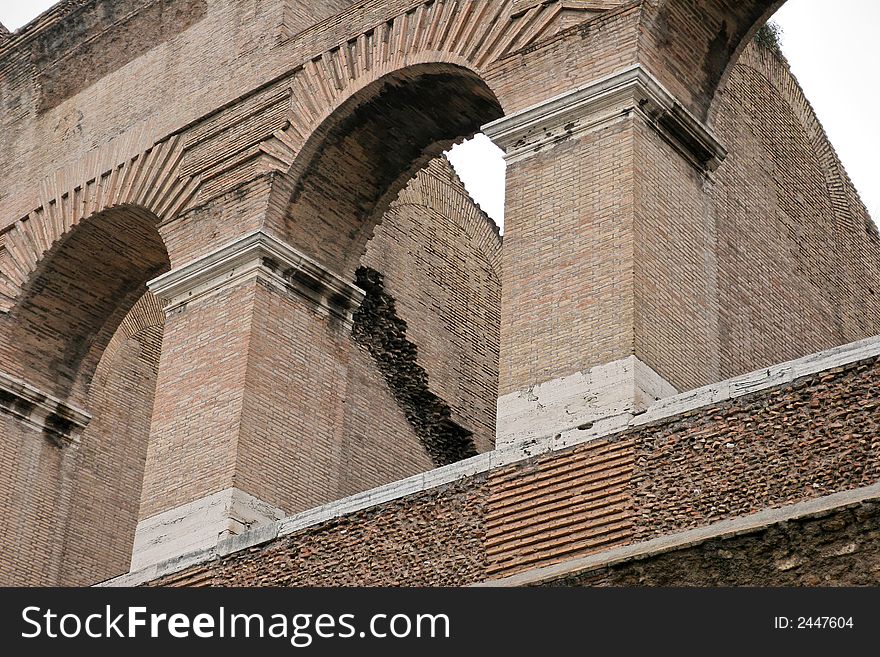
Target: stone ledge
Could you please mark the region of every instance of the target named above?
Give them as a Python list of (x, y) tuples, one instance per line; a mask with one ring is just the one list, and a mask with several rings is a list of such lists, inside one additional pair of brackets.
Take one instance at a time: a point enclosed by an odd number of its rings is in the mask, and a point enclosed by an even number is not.
[(672, 145), (696, 167), (707, 172), (715, 170), (726, 157), (727, 151), (709, 129), (685, 108), (642, 65), (636, 65), (500, 119), (483, 127), (483, 132), (505, 151), (508, 163), (522, 160), (575, 136), (597, 130), (634, 112), (639, 113)]
[(137, 586), (169, 574), (242, 550), (266, 544), (276, 539), (340, 517), (448, 484), (483, 473), (502, 464), (494, 459), (495, 452), (490, 452), (447, 466), (439, 468), (351, 496), (253, 529), (236, 536), (221, 537), (214, 545), (203, 547), (142, 568), (100, 584), (97, 586)]
[[(797, 379), (880, 356), (880, 335), (809, 356), (656, 402), (640, 415), (632, 417), (628, 414), (598, 420), (589, 430), (576, 429), (552, 436), (522, 442), (336, 501), (236, 536), (217, 541), (217, 545), (191, 552), (105, 582), (104, 586), (136, 586), (234, 552), (266, 544), (276, 539), (339, 517), (478, 475), (498, 468), (602, 438), (618, 435), (633, 427), (671, 419), (688, 412), (749, 394), (788, 384)], [(791, 507), (803, 510), (824, 500), (838, 500), (850, 493), (841, 493)], [(724, 521), (693, 532), (712, 531), (734, 521)], [(691, 540), (697, 540), (697, 534), (687, 533)]]
[(353, 314), (363, 301), (365, 293), (361, 290), (287, 244), (258, 229), (182, 267), (165, 274), (148, 283), (149, 290), (164, 302), (166, 313), (200, 298), (227, 288), (253, 277), (259, 277), (284, 289), (290, 289), (314, 303), (316, 307), (326, 314), (337, 316), (350, 325), (353, 321)]
[(552, 582), (552, 580), (633, 561), (650, 558), (661, 554), (695, 546), (714, 539), (724, 539), (753, 533), (788, 521), (820, 517), (839, 509), (873, 501), (880, 501), (880, 483), (866, 487), (842, 492), (804, 502), (718, 522), (691, 530), (664, 536), (651, 540), (608, 550), (587, 556), (493, 580), (488, 580), (472, 585), (476, 587), (518, 587)]
[(660, 400), (649, 406), (646, 412), (633, 419), (632, 426), (639, 426), (685, 413), (714, 404), (771, 388), (789, 384), (799, 379), (875, 357), (880, 356), (880, 335), (823, 351), (795, 360), (773, 366)]
[(89, 414), (37, 389), (31, 385), (0, 372), (0, 412), (5, 412), (24, 422), (43, 434), (59, 446), (65, 446), (77, 443), (82, 433), (92, 418)]

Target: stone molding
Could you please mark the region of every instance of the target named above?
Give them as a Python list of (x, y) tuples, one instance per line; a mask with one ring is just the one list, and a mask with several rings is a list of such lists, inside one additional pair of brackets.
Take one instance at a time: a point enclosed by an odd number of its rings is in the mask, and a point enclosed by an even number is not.
[(727, 151), (711, 131), (691, 113), (644, 68), (638, 64), (483, 126), (483, 132), (505, 151), (508, 162), (520, 161), (575, 136), (597, 130), (634, 112), (640, 114), (674, 147), (697, 168), (705, 172), (714, 171), (726, 157)]
[(89, 414), (37, 389), (31, 385), (0, 372), (0, 412), (4, 412), (24, 422), (43, 434), (61, 447), (80, 442), (79, 438), (91, 419)]
[(190, 263), (163, 275), (148, 283), (148, 289), (165, 304), (165, 311), (169, 312), (197, 299), (256, 277), (292, 291), (309, 300), (324, 314), (331, 314), (351, 325), (354, 313), (364, 299), (365, 293), (355, 285), (346, 281), (320, 264), (278, 239), (258, 229)]
[(522, 441), (452, 464), (351, 496), (248, 531), (239, 535), (226, 537), (212, 545), (170, 556), (165, 560), (107, 581), (97, 586), (136, 586), (234, 552), (266, 544), (276, 539), (340, 517), (446, 485), (542, 455), (622, 433), (628, 429), (658, 422), (746, 395), (790, 384), (799, 379), (863, 361), (880, 357), (880, 335), (862, 341), (841, 346), (658, 401), (650, 405), (647, 411), (629, 419), (624, 415), (609, 422), (597, 422), (588, 430), (575, 429), (544, 438)]

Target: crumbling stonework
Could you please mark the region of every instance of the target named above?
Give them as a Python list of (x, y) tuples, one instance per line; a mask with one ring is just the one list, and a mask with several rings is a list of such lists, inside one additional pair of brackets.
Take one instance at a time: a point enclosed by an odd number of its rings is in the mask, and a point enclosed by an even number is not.
[(427, 372), (418, 362), (418, 348), (407, 339), (405, 322), (397, 316), (394, 299), (385, 293), (382, 273), (361, 266), (356, 273), (356, 283), (366, 291), (366, 297), (356, 315), (353, 338), (369, 350), (385, 380), (431, 458), (434, 466), (441, 466), (477, 455), (470, 432), (451, 420), (451, 409), (429, 390)]
[[(879, 482), (880, 430), (876, 412), (880, 359), (876, 357), (802, 379), (573, 447), (459, 479), (454, 485), (427, 490), (336, 518), (218, 559), (206, 554), (203, 562), (157, 580), (153, 584), (272, 585), (446, 584), (459, 585), (494, 580), (691, 529), (746, 516), (757, 511), (812, 500)], [(856, 520), (874, 521), (876, 503), (860, 509), (833, 511), (821, 519), (764, 530), (741, 538), (715, 541), (678, 553), (585, 576), (586, 584), (748, 584), (752, 575), (731, 569), (754, 557), (756, 564), (793, 557), (793, 568), (768, 568), (779, 583), (877, 583), (877, 568), (858, 569), (877, 552), (877, 534), (868, 525), (862, 534)], [(814, 556), (823, 568), (810, 575)], [(844, 548), (854, 541), (861, 547), (849, 553)], [(687, 563), (695, 564), (694, 573), (686, 574)], [(783, 447), (769, 450), (774, 441)]]
[(565, 577), (548, 580), (543, 584), (550, 586), (674, 586), (697, 587), (751, 586), (762, 587), (803, 586), (877, 586), (880, 576), (878, 561), (880, 554), (880, 502), (873, 500), (854, 506), (774, 525), (737, 536), (708, 540), (698, 545)]
[(310, 529), (265, 547), (230, 556), (214, 564), (193, 569), (156, 581), (154, 585), (335, 586), (459, 586), (481, 579), (485, 571), (483, 515), (485, 503), (483, 492), (484, 476), (437, 489), (391, 504), (348, 516)]
[[(467, 544), (456, 544), (454, 512), (447, 513), (437, 569), (415, 565), (417, 546), (396, 583), (456, 583), (498, 577), (736, 514), (872, 482), (875, 477), (872, 421), (874, 364), (754, 399), (721, 405), (713, 416), (686, 416), (516, 465), (494, 461), (496, 399), (562, 383), (597, 367), (636, 363), (666, 395), (879, 333), (880, 241), (813, 113), (786, 67), (774, 56), (748, 44), (777, 1), (382, 0), (260, 0), (68, 0), (14, 34), (0, 34), (0, 467), (2, 582), (81, 583), (119, 573), (130, 540), (135, 564), (150, 568), (187, 550), (204, 550), (296, 514), (477, 452), (493, 471), (449, 493), (452, 510), (486, 509), (457, 527)], [(483, 128), (508, 154), (505, 247), (438, 154)], [(133, 311), (150, 290), (164, 310), (160, 348), (158, 322), (130, 332)], [(428, 531), (424, 518), (403, 508), (390, 530), (395, 545)], [(566, 428), (621, 420), (613, 403), (588, 422), (565, 416)], [(101, 522), (109, 522), (120, 538), (94, 549)], [(531, 436), (540, 443), (562, 434), (549, 422)], [(323, 563), (300, 579), (327, 578)], [(324, 555), (350, 546), (330, 540)], [(119, 507), (111, 519), (99, 499)], [(132, 442), (123, 455), (115, 434)], [(692, 490), (713, 489), (704, 502)]]

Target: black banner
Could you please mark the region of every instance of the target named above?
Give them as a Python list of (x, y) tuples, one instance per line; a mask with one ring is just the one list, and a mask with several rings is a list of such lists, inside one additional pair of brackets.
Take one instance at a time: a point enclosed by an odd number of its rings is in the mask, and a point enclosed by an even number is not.
[(118, 654), (129, 646), (146, 646), (175, 656), (200, 646), (211, 650), (272, 649), (283, 654), (334, 655), (357, 653), (396, 655), (471, 654), (474, 650), (511, 651), (511, 655), (551, 650), (624, 654), (669, 647), (678, 654), (728, 653), (733, 650), (762, 655), (774, 650), (799, 650), (812, 654), (876, 648), (880, 634), (880, 589), (551, 589), (2, 589), (2, 641), (6, 654), (19, 655), (28, 650), (83, 648), (89, 655)]

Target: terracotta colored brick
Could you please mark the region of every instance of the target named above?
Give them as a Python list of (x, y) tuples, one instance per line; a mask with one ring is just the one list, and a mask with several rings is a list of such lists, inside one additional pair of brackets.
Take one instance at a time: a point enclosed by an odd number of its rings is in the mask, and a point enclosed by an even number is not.
[[(65, 0), (20, 33), (0, 35), (0, 372), (59, 409), (92, 414), (79, 442), (57, 441), (58, 427), (27, 422), (34, 403), (6, 392), (0, 400), (1, 579), (5, 583), (87, 583), (123, 572), (135, 522), (225, 488), (238, 486), (291, 514), (494, 446), (495, 397), (635, 354), (681, 391), (880, 332), (880, 239), (827, 139), (785, 64), (751, 45), (749, 37), (777, 2), (719, 0), (574, 3), (524, 1), (302, 0)], [(396, 583), (465, 583), (771, 506), (875, 481), (875, 366), (849, 369), (808, 384), (624, 437), (607, 482), (598, 443), (457, 486), (320, 528), (261, 551), (265, 563), (234, 554), (217, 570), (186, 575), (188, 582), (380, 583), (366, 564), (384, 563)], [(649, 117), (636, 110), (509, 166), (504, 265), (500, 240), (438, 154), (482, 125), (638, 64), (717, 135), (730, 154), (715, 172), (696, 168)], [(282, 240), (348, 281), (377, 272), (358, 332), (333, 322), (291, 291), (252, 282), (177, 308), (162, 325), (145, 283), (258, 229)], [(456, 450), (433, 449), (437, 436), (456, 436)], [(282, 577), (275, 569), (301, 558), (305, 566)], [(327, 565), (342, 551), (348, 561), (343, 573)], [(356, 543), (338, 527), (358, 528)]]

